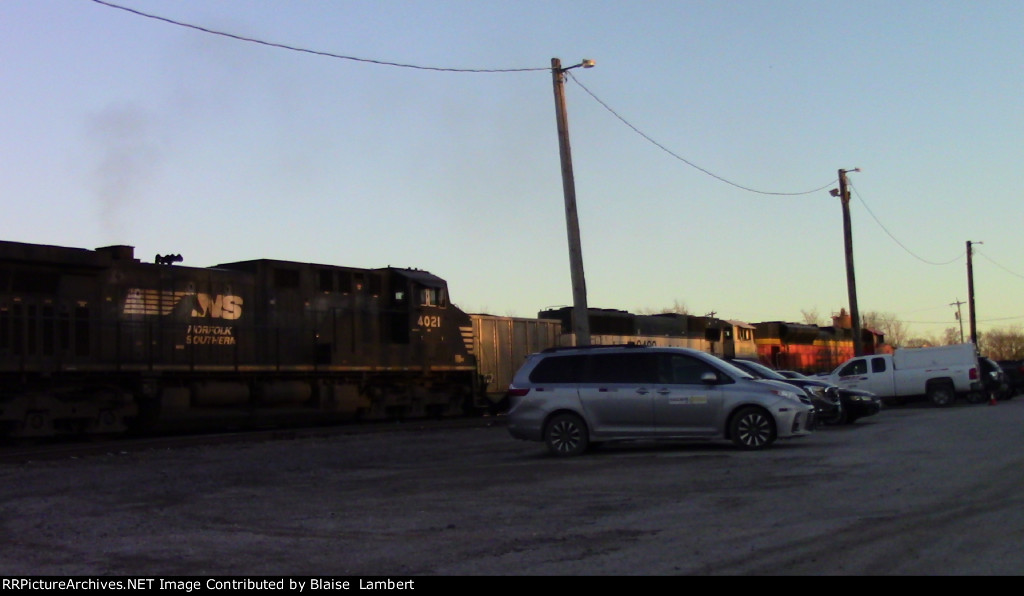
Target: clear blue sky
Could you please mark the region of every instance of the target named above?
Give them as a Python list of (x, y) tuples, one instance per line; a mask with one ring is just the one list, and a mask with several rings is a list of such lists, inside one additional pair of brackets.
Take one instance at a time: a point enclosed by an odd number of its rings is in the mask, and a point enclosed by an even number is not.
[[(975, 1), (593, 1), (110, 0), (114, 4), (199, 27), (308, 50), (300, 52), (210, 34), (85, 0), (0, 0), (0, 188), (6, 213), (0, 220), (0, 239), (90, 248), (114, 244), (134, 245), (139, 259), (180, 252), (190, 267), (263, 257), (361, 267), (414, 266), (448, 278), (453, 300), (468, 311), (531, 317), (546, 307), (572, 304), (550, 59), (557, 56), (567, 66), (593, 58), (596, 68), (573, 70), (566, 94), (589, 305), (635, 311), (685, 305), (691, 312), (749, 321), (802, 321), (804, 310), (827, 316), (848, 305), (840, 202), (829, 195), (839, 168), (852, 169), (854, 250), (860, 311), (893, 312), (921, 336), (955, 326), (953, 302), (967, 299), (966, 241), (975, 241), (974, 275), (979, 330), (1024, 325), (1024, 224), (1018, 168), (1024, 163), (1024, 1)], [(457, 72), (381, 65), (372, 60), (443, 69), (538, 69), (521, 72)]]

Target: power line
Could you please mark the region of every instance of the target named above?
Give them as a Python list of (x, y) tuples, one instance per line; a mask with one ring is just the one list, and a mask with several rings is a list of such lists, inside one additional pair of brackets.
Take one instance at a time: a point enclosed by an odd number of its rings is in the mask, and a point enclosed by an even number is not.
[(822, 186), (811, 190), (799, 192), (777, 192), (763, 191), (738, 184), (714, 173), (688, 160), (674, 152), (655, 140), (632, 124), (619, 114), (574, 77), (571, 73), (567, 73), (572, 80), (611, 114), (643, 138), (663, 151), (680, 161), (720, 181), (745, 191), (766, 195), (789, 196), (805, 195), (821, 191), (836, 183), (835, 179)]
[(950, 264), (965, 256), (961, 254), (945, 262), (934, 262), (925, 259), (916, 254), (908, 248), (887, 229), (880, 221), (860, 195), (855, 186), (851, 185), (858, 199), (865, 208), (869, 214), (889, 237), (906, 252), (915, 258), (927, 264), (940, 266)]
[(215, 30), (196, 25), (174, 20), (169, 18), (151, 14), (102, 0), (91, 0), (97, 4), (131, 13), (139, 16), (198, 31), (237, 40), (281, 49), (333, 58), (380, 65), (423, 70), (449, 72), (472, 73), (499, 73), (541, 71), (549, 71), (550, 67), (535, 68), (477, 69), (434, 67), (354, 57), (282, 44)]
[(1014, 272), (1002, 265), (993, 260), (989, 257), (983, 253), (979, 251), (975, 251), (975, 253), (981, 256), (1001, 269), (1010, 274), (1016, 277), (1024, 279), (1024, 275), (1019, 274)]
[[(91, 0), (97, 4), (120, 10), (176, 26), (226, 38), (287, 50), (334, 58), (370, 63), (374, 65), (428, 71), (455, 73), (513, 73), (549, 71), (549, 68), (516, 69), (462, 69), (435, 67), (426, 67), (407, 63), (351, 56), (277, 43), (211, 29), (131, 8), (103, 0)], [(739, 184), (695, 164), (673, 152), (669, 148), (653, 139), (619, 115), (589, 89), (573, 77), (571, 73), (567, 73), (572, 80), (579, 85), (610, 113), (648, 141), (683, 163), (712, 177), (738, 188), (762, 195), (789, 196), (810, 195), (833, 185), (836, 180), (832, 180), (820, 187), (795, 193), (777, 193)]]

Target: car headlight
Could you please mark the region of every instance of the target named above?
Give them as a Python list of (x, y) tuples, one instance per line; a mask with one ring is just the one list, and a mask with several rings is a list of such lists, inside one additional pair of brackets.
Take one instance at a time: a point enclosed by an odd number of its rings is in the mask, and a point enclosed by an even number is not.
[(800, 395), (793, 391), (786, 390), (780, 389), (773, 389), (770, 391), (780, 397), (792, 400), (803, 403), (800, 397)]

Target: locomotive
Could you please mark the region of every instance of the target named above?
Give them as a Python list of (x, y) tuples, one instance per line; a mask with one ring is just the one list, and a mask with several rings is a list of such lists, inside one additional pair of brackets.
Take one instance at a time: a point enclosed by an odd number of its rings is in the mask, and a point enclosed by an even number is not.
[[(791, 369), (809, 373), (830, 371), (841, 363), (855, 355), (850, 316), (843, 310), (833, 318), (833, 326), (823, 326), (775, 321), (754, 323), (677, 313), (642, 315), (620, 310), (588, 308), (588, 319), (591, 343), (596, 345), (623, 344), (686, 347), (704, 351), (726, 359), (738, 358), (757, 361), (777, 369)], [(572, 307), (543, 310), (538, 317), (557, 320), (561, 325), (560, 346), (575, 345)], [(872, 329), (861, 329), (863, 354), (891, 351), (884, 343), (884, 335)]]
[[(134, 247), (121, 245), (90, 249), (0, 241), (0, 436), (21, 437), (293, 425), (393, 418), (449, 417), (501, 412), (508, 383), (527, 355), (550, 347), (576, 345), (571, 307), (541, 311), (535, 319), (465, 313), (450, 301), (446, 280), (424, 270), (391, 267), (370, 269), (266, 259), (226, 263), (206, 268), (180, 266), (181, 255), (158, 255), (151, 263), (135, 258)], [(749, 323), (683, 314), (638, 315), (619, 310), (590, 308), (588, 314), (592, 343), (691, 347), (723, 357), (754, 359), (778, 368), (827, 370), (853, 354), (849, 329), (839, 318), (831, 328), (786, 323)], [(882, 336), (865, 330), (868, 354), (881, 346)]]
[(209, 268), (179, 266), (180, 255), (158, 255), (151, 264), (135, 258), (132, 246), (110, 246), (93, 250), (2, 241), (0, 245), (0, 436), (49, 436), (66, 433), (118, 433), (138, 429), (263, 424), (404, 416), (455, 416), (471, 409), (478, 398), (471, 319), (449, 301), (446, 281), (424, 270), (396, 268), (365, 269), (264, 259), (220, 264)]

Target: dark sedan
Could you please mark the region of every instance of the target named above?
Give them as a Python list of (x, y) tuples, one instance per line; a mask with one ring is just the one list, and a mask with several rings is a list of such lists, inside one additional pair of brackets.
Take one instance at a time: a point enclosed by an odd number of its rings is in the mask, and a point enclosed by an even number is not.
[(1006, 400), (1012, 398), (1015, 392), (1010, 385), (1005, 370), (996, 362), (986, 357), (979, 357), (978, 359), (982, 374), (982, 380), (984, 387), (983, 401), (1000, 400)]
[(997, 362), (1003, 371), (1010, 389), (1010, 396), (1018, 394), (1024, 393), (1024, 360), (999, 360)]
[(804, 391), (811, 400), (817, 412), (816, 416), (817, 420), (826, 424), (839, 424), (843, 422), (845, 414), (838, 388), (828, 383), (810, 379), (790, 379), (783, 376), (776, 371), (760, 363), (743, 359), (729, 359), (727, 361), (757, 378), (786, 382)]
[[(880, 412), (882, 405), (881, 399), (873, 393), (861, 390), (837, 387), (842, 404), (843, 413), (836, 424), (850, 424), (861, 418), (874, 415)], [(791, 382), (795, 380), (804, 380), (823, 383), (827, 385), (832, 384), (822, 380), (810, 378), (796, 371), (782, 370), (777, 372)]]

